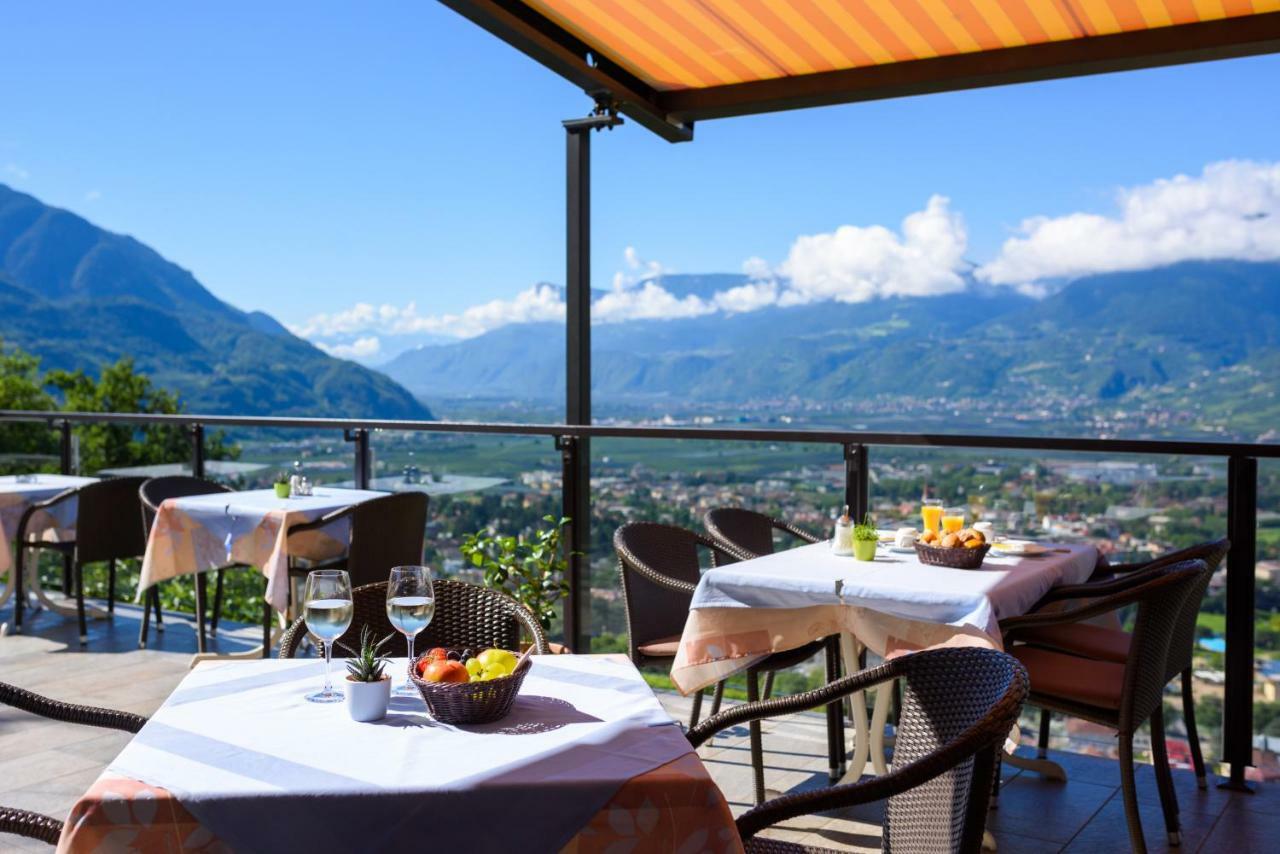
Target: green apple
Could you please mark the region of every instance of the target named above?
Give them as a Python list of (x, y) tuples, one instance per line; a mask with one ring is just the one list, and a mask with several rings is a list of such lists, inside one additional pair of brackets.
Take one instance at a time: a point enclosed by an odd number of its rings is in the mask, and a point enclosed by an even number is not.
[(486, 671), (493, 669), (501, 669), (501, 675), (508, 675), (514, 670), (517, 660), (514, 654), (506, 650), (492, 648), (482, 651), (478, 657), (479, 662)]

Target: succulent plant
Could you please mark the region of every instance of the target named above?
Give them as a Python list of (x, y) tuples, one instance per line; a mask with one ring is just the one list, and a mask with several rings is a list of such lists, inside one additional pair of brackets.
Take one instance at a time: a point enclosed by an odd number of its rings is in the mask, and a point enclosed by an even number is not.
[(353, 656), (346, 661), (349, 678), (359, 682), (377, 682), (382, 680), (388, 659), (379, 654), (381, 649), (394, 636), (390, 634), (375, 644), (374, 634), (367, 624), (361, 628), (360, 639), (360, 648), (357, 652), (338, 641), (338, 645)]

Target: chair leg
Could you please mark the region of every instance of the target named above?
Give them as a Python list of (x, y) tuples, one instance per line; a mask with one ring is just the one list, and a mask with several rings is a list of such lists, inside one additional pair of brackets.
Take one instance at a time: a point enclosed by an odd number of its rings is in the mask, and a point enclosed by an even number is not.
[(156, 630), (158, 634), (164, 632), (164, 627), (162, 613), (161, 602), (158, 585), (151, 588), (152, 596), (152, 602), (154, 609), (154, 613), (156, 624)]
[(264, 598), (263, 607), (263, 633), (262, 656), (264, 659), (270, 657), (271, 643), (271, 625), (273, 613), (271, 605)]
[[(829, 765), (829, 782), (834, 785), (844, 774), (843, 766), (845, 759), (843, 749), (843, 709), (840, 701), (826, 705), (826, 715)], [(839, 655), (838, 638), (827, 638), (824, 650), (826, 684), (830, 684), (839, 678)]]
[(1133, 754), (1132, 734), (1121, 733), (1118, 740), (1122, 795), (1128, 828), (1131, 848), (1134, 854), (1147, 854), (1138, 805)]
[(73, 593), (72, 568), (72, 558), (70, 554), (62, 553), (63, 573), (63, 584), (62, 588), (64, 596), (71, 597)]
[(197, 642), (198, 652), (202, 653), (206, 652), (205, 601), (207, 590), (205, 573), (197, 573), (194, 580), (195, 586), (195, 606), (197, 621)]
[(151, 615), (153, 610), (152, 605), (154, 590), (153, 588), (146, 593), (138, 640), (138, 649), (146, 649)]
[(1047, 758), (1050, 736), (1050, 731), (1052, 712), (1047, 709), (1042, 709), (1039, 722), (1039, 732), (1037, 746), (1037, 759), (1043, 759)]
[(762, 695), (762, 699), (771, 699), (775, 675), (773, 671), (768, 671), (765, 676), (765, 680)]
[(223, 601), (224, 575), (224, 570), (218, 569), (216, 575), (215, 591), (213, 608), (210, 618), (210, 632), (211, 636), (216, 638), (219, 619)]
[(1153, 761), (1168, 838), (1169, 846), (1180, 846), (1179, 810), (1168, 759), (1163, 722), (1163, 708), (1158, 708), (1152, 715), (1150, 722)]
[(969, 796), (962, 835), (960, 850), (967, 851), (976, 851), (981, 849), (981, 844), (986, 825), (989, 805), (987, 794), (994, 790), (993, 780), (998, 779), (1002, 747), (998, 745), (993, 749), (981, 749), (973, 756), (972, 774)]
[(83, 570), (83, 565), (77, 560), (74, 564), (73, 570), (76, 600), (79, 635), (79, 641), (81, 646), (87, 645), (88, 637), (85, 604)]
[(16, 542), (16, 560), (10, 571), (10, 581), (14, 589), (14, 634), (21, 634), (25, 601), (24, 580), (25, 582), (27, 548), (24, 541), (23, 532), (20, 530)]
[(693, 694), (692, 709), (689, 724), (689, 729), (693, 729), (697, 724), (699, 720), (701, 711), (701, 707), (703, 699), (703, 690), (700, 689)]
[(990, 792), (989, 809), (993, 810), (998, 808), (998, 799), (1001, 787), (1002, 767), (1004, 748), (1003, 741), (998, 743), (993, 753), (994, 759), (994, 768), (990, 786)]
[(1182, 670), (1181, 678), (1182, 688), (1183, 718), (1198, 786), (1202, 790), (1207, 789), (1207, 776), (1200, 742), (1196, 725), (1195, 711), (1191, 667)]
[[(765, 792), (763, 766), (762, 731), (760, 721), (755, 719), (749, 723), (749, 737), (751, 758), (754, 780), (755, 802), (757, 806), (763, 803), (765, 798)], [(753, 669), (749, 669), (746, 674), (747, 680), (747, 695), (749, 703), (759, 700), (759, 691), (758, 672)]]
[(719, 713), (723, 697), (725, 682), (722, 680), (716, 684), (713, 695), (709, 716), (712, 717)]
[(116, 582), (116, 563), (115, 559), (108, 560), (108, 580), (107, 603), (107, 610), (110, 620), (114, 617), (115, 590)]

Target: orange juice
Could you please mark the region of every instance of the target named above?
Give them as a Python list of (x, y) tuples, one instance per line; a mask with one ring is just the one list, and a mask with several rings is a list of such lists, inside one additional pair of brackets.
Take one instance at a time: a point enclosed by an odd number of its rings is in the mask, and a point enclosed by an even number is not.
[(963, 511), (948, 509), (941, 515), (941, 521), (944, 532), (948, 533), (957, 532), (964, 527), (964, 516)]
[(927, 502), (922, 505), (922, 518), (924, 529), (935, 533), (939, 532), (939, 527), (943, 513), (943, 507), (937, 504)]

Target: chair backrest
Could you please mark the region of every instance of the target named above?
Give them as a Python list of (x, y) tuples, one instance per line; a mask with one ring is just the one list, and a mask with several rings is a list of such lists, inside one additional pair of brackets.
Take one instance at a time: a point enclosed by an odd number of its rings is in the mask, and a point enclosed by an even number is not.
[(717, 508), (707, 512), (704, 517), (704, 527), (712, 538), (738, 550), (754, 556), (761, 556), (773, 553), (775, 549), (773, 535), (775, 528), (773, 519), (767, 515), (742, 508)]
[(141, 477), (122, 477), (106, 479), (87, 484), (77, 489), (76, 542), (76, 559), (82, 563), (139, 557), (145, 552), (146, 541), (138, 522), (141, 510), (139, 490), (146, 479)]
[(1170, 643), (1165, 679), (1172, 679), (1191, 666), (1195, 645), (1197, 620), (1203, 600), (1213, 575), (1221, 565), (1230, 548), (1230, 541), (1225, 538), (1181, 550), (1159, 558), (1160, 564), (1170, 564), (1188, 560), (1203, 560), (1209, 570), (1200, 575), (1197, 582), (1191, 589), (1178, 616)]
[(160, 505), (167, 499), (235, 491), (229, 487), (201, 478), (184, 475), (149, 478), (138, 488), (142, 512), (144, 537), (148, 537)]
[(1171, 646), (1185, 605), (1194, 590), (1206, 583), (1211, 571), (1204, 560), (1189, 560), (1163, 566), (1159, 574), (1124, 594), (1137, 603), (1137, 610), (1129, 653), (1125, 668), (1125, 680), (1120, 711), (1120, 729), (1125, 732), (1133, 732), (1161, 706), (1164, 688), (1168, 681), (1169, 660), (1180, 653)]
[[(630, 522), (618, 528), (614, 536), (614, 546), (619, 562), (631, 658), (638, 664), (644, 663), (644, 657), (638, 650), (639, 646), (659, 639), (681, 634), (688, 615), (692, 592), (700, 577), (699, 547), (711, 544), (697, 533), (677, 526), (645, 522)], [(664, 577), (688, 587), (688, 591), (674, 590), (653, 581), (653, 577)]]
[[(492, 647), (517, 650), (523, 634), (529, 638), (537, 654), (545, 654), (548, 650), (544, 633), (531, 612), (510, 597), (498, 591), (454, 580), (442, 579), (433, 582), (435, 609), (432, 621), (415, 639), (415, 653), (434, 647), (469, 648), (479, 650)], [(391, 624), (386, 612), (387, 581), (355, 587), (353, 591), (353, 620), (348, 630), (339, 640), (354, 650), (358, 647), (361, 628), (367, 624), (379, 639), (391, 633), (403, 638)], [(307, 632), (304, 619), (299, 618), (290, 628), (282, 640), (279, 658), (294, 658)], [(388, 654), (395, 656), (404, 654), (401, 642), (393, 639)]]
[(353, 587), (385, 580), (394, 566), (418, 565), (422, 562), (429, 497), (420, 491), (393, 494), (362, 502), (352, 508), (347, 568)]
[(770, 554), (775, 551), (774, 533), (778, 532), (788, 537), (808, 543), (817, 542), (820, 538), (791, 524), (758, 512), (736, 507), (715, 508), (705, 514), (703, 524), (711, 538), (732, 550), (754, 557)]
[[(882, 843), (883, 851), (940, 852), (979, 851), (994, 772), (994, 755), (1016, 722), (1029, 688), (1026, 672), (1013, 656), (980, 648), (938, 649), (904, 656), (901, 709), (893, 757), (894, 771), (920, 762), (922, 768), (934, 764), (951, 767), (928, 780), (890, 797), (886, 806)], [(967, 741), (967, 746), (949, 760), (939, 753), (950, 744), (958, 745)]]

